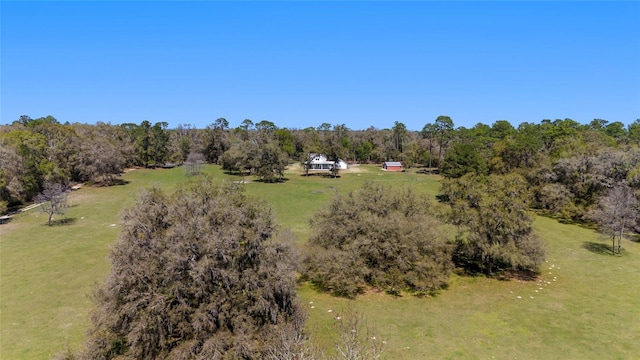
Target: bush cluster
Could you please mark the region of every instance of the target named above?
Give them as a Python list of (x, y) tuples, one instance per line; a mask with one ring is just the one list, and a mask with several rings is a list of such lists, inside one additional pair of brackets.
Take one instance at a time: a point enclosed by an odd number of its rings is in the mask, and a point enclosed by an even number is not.
[(426, 293), (435, 291), (446, 286), (453, 267), (451, 259), (452, 247), (439, 232), (440, 224), (437, 220), (427, 197), (417, 195), (410, 189), (394, 189), (368, 183), (359, 190), (344, 196), (336, 194), (327, 208), (320, 211), (311, 221), (312, 235), (309, 241), (310, 245), (309, 255), (305, 261), (306, 267), (305, 277), (321, 289), (339, 296), (354, 297), (370, 286), (396, 294), (406, 290), (413, 292)]

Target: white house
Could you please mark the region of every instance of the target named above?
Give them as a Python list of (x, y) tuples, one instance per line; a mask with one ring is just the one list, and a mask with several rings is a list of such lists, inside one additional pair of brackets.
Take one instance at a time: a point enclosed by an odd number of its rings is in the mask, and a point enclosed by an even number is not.
[(341, 159), (336, 160), (338, 161), (333, 161), (327, 160), (326, 156), (322, 154), (309, 154), (309, 160), (308, 162), (310, 171), (328, 171), (332, 170), (335, 165), (340, 170), (346, 170), (348, 167), (347, 163)]

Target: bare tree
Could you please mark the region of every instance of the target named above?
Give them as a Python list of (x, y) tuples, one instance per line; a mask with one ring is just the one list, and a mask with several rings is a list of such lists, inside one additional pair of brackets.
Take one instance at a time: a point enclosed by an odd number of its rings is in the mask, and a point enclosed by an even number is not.
[(48, 225), (52, 226), (52, 219), (54, 214), (63, 215), (66, 205), (67, 195), (65, 186), (61, 184), (57, 183), (45, 182), (43, 191), (35, 198), (36, 202), (42, 203), (41, 208), (44, 213), (48, 214)]
[(368, 324), (361, 313), (348, 309), (345, 313), (337, 317), (338, 323), (336, 324), (338, 337), (335, 347), (338, 359), (353, 360), (372, 360), (381, 358), (382, 354), (386, 347), (387, 342), (377, 334), (375, 326)]
[(322, 358), (321, 352), (312, 342), (307, 333), (302, 331), (307, 314), (302, 312), (302, 308), (297, 308), (301, 315), (294, 318), (292, 322), (278, 329), (273, 335), (275, 339), (271, 343), (265, 356), (265, 360), (314, 360)]
[(341, 360), (375, 360), (381, 358), (388, 342), (383, 337), (379, 335), (375, 326), (369, 323), (361, 313), (350, 309), (341, 312), (337, 313), (333, 330), (335, 337), (334, 347), (335, 353), (326, 355), (304, 332), (299, 331), (298, 326), (303, 324), (294, 323), (287, 327), (283, 327), (275, 336), (280, 338), (272, 343), (277, 345), (270, 348), (265, 359), (272, 360)]
[(201, 171), (202, 164), (205, 163), (205, 156), (201, 153), (195, 153), (191, 152), (187, 157), (184, 166), (187, 176), (193, 176), (199, 174)]
[(330, 173), (332, 178), (337, 178), (339, 175), (339, 169), (340, 171), (339, 165), (337, 160), (336, 163), (333, 164), (330, 169)]
[(620, 254), (621, 248), (621, 241), (624, 236), (624, 232), (630, 228), (638, 219), (640, 216), (637, 209), (638, 201), (635, 197), (632, 189), (627, 184), (621, 184), (610, 189), (607, 195), (599, 199), (598, 203), (595, 209), (590, 212), (590, 218), (596, 222), (600, 227), (601, 231), (611, 237), (612, 245), (612, 254)]

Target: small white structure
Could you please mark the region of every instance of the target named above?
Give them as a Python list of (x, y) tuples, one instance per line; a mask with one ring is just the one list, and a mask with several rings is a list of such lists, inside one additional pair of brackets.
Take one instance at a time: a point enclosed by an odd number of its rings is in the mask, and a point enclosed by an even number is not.
[(322, 154), (309, 154), (308, 169), (311, 171), (331, 171), (335, 167), (340, 170), (344, 170), (348, 169), (348, 165), (344, 160), (340, 159), (333, 161), (327, 160), (326, 156)]

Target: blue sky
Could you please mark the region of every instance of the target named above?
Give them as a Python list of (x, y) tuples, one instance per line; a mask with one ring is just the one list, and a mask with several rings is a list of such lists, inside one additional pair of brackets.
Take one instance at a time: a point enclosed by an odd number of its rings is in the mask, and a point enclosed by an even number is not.
[(491, 125), (495, 120), (507, 120), (516, 125), (525, 121), (537, 123), (543, 119), (570, 118), (585, 124), (596, 118), (628, 124), (640, 117), (640, 2), (506, 2), (435, 2), (227, 2), (205, 1), (183, 2), (122, 1), (100, 2), (23, 2), (1, 1), (1, 124), (11, 123), (22, 115), (37, 117), (52, 115), (62, 122), (168, 122), (171, 127), (187, 123), (202, 129), (222, 116), (235, 128), (244, 119), (273, 121), (278, 127), (301, 128), (327, 123), (347, 125), (350, 129), (390, 128), (396, 120), (417, 131), (440, 115), (449, 115), (457, 126), (471, 127), (479, 122)]

